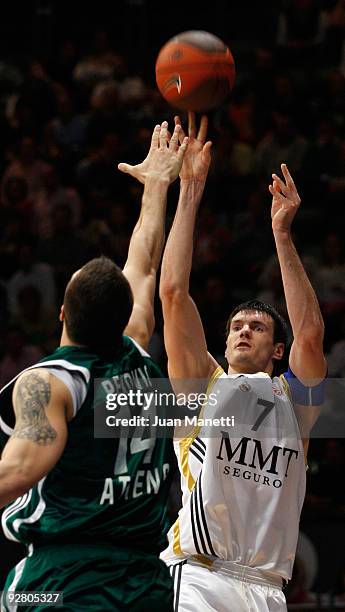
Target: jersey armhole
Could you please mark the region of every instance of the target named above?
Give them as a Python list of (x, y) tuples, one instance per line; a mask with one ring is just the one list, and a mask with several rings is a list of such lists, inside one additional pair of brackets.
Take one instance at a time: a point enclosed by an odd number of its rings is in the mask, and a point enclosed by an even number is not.
[(70, 394), (72, 399), (73, 411), (73, 419), (79, 410), (85, 399), (87, 392), (87, 386), (83, 377), (77, 372), (72, 372), (59, 368), (50, 367), (46, 367), (49, 373), (57, 378), (64, 383), (68, 390)]
[(138, 344), (138, 342), (131, 337), (129, 336), (127, 336), (134, 345), (139, 351), (141, 355), (147, 357), (151, 358), (150, 354)]

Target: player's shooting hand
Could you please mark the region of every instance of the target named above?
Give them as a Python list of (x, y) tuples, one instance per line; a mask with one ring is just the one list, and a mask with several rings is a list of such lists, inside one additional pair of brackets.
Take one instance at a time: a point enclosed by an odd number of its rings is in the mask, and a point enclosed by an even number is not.
[[(198, 132), (196, 126), (195, 113), (188, 112), (188, 129), (189, 141), (188, 148), (185, 154), (180, 175), (181, 181), (188, 182), (196, 181), (204, 183), (206, 180), (211, 160), (211, 153), (212, 141), (206, 141), (208, 123), (208, 119), (206, 115), (202, 116)], [(180, 142), (182, 142), (185, 134), (182, 128), (179, 133)], [(180, 118), (176, 115), (175, 120), (175, 125), (181, 126)]]
[(176, 179), (180, 172), (184, 156), (186, 152), (188, 144), (188, 138), (185, 137), (181, 138), (180, 133), (182, 129), (180, 125), (175, 125), (174, 131), (171, 137), (168, 131), (168, 124), (165, 120), (161, 125), (156, 125), (152, 134), (151, 145), (147, 156), (142, 163), (135, 165), (120, 163), (117, 168), (123, 172), (129, 174), (144, 184), (149, 177), (159, 179), (171, 183)]
[(299, 207), (301, 201), (294, 182), (287, 168), (286, 164), (281, 164), (281, 169), (284, 177), (284, 181), (275, 174), (272, 174), (273, 182), (269, 187), (269, 190), (272, 196), (272, 205), (271, 209), (272, 227), (274, 233), (289, 233), (290, 231), (291, 225)]

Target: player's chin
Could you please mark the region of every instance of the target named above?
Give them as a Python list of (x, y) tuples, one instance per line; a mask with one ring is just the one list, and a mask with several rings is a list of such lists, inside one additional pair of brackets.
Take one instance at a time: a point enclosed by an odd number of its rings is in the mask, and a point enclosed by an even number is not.
[(252, 365), (253, 361), (252, 357), (250, 353), (250, 350), (242, 350), (236, 349), (236, 351), (234, 352), (232, 360), (234, 364), (239, 365), (243, 364), (247, 367), (248, 365)]

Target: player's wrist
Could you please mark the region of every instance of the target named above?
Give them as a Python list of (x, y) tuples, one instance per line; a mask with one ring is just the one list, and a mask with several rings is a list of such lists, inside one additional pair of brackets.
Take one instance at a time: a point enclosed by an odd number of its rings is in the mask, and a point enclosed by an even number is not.
[(287, 241), (292, 241), (291, 231), (290, 228), (274, 228), (273, 226), (273, 234), (276, 240)]
[(180, 190), (182, 195), (187, 195), (193, 199), (197, 198), (201, 198), (204, 190), (205, 184), (205, 180), (193, 179), (180, 179)]
[(206, 177), (201, 178), (195, 177), (181, 177), (180, 180), (181, 185), (190, 185), (194, 184), (196, 185), (200, 185), (204, 186), (206, 181)]
[(167, 189), (172, 181), (168, 174), (162, 174), (156, 171), (153, 171), (146, 174), (144, 182), (146, 188), (152, 188), (150, 189), (159, 188), (165, 188)]

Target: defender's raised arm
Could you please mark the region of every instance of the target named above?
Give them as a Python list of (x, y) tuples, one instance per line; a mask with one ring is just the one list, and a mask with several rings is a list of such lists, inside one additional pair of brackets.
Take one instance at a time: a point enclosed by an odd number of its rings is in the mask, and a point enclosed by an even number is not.
[(189, 139), (183, 138), (179, 145), (179, 134), (181, 127), (177, 124), (169, 142), (168, 123), (163, 121), (162, 126), (158, 125), (154, 128), (150, 149), (147, 157), (142, 163), (135, 166), (122, 163), (118, 165), (120, 170), (131, 175), (144, 184), (144, 190), (140, 215), (132, 235), (129, 247), (128, 256), (123, 272), (131, 286), (134, 299), (133, 311), (125, 332), (139, 343), (142, 347), (146, 348), (148, 344), (154, 328), (154, 310), (153, 305), (156, 282), (156, 273), (160, 262), (165, 236), (165, 218), (168, 187), (178, 176)]

